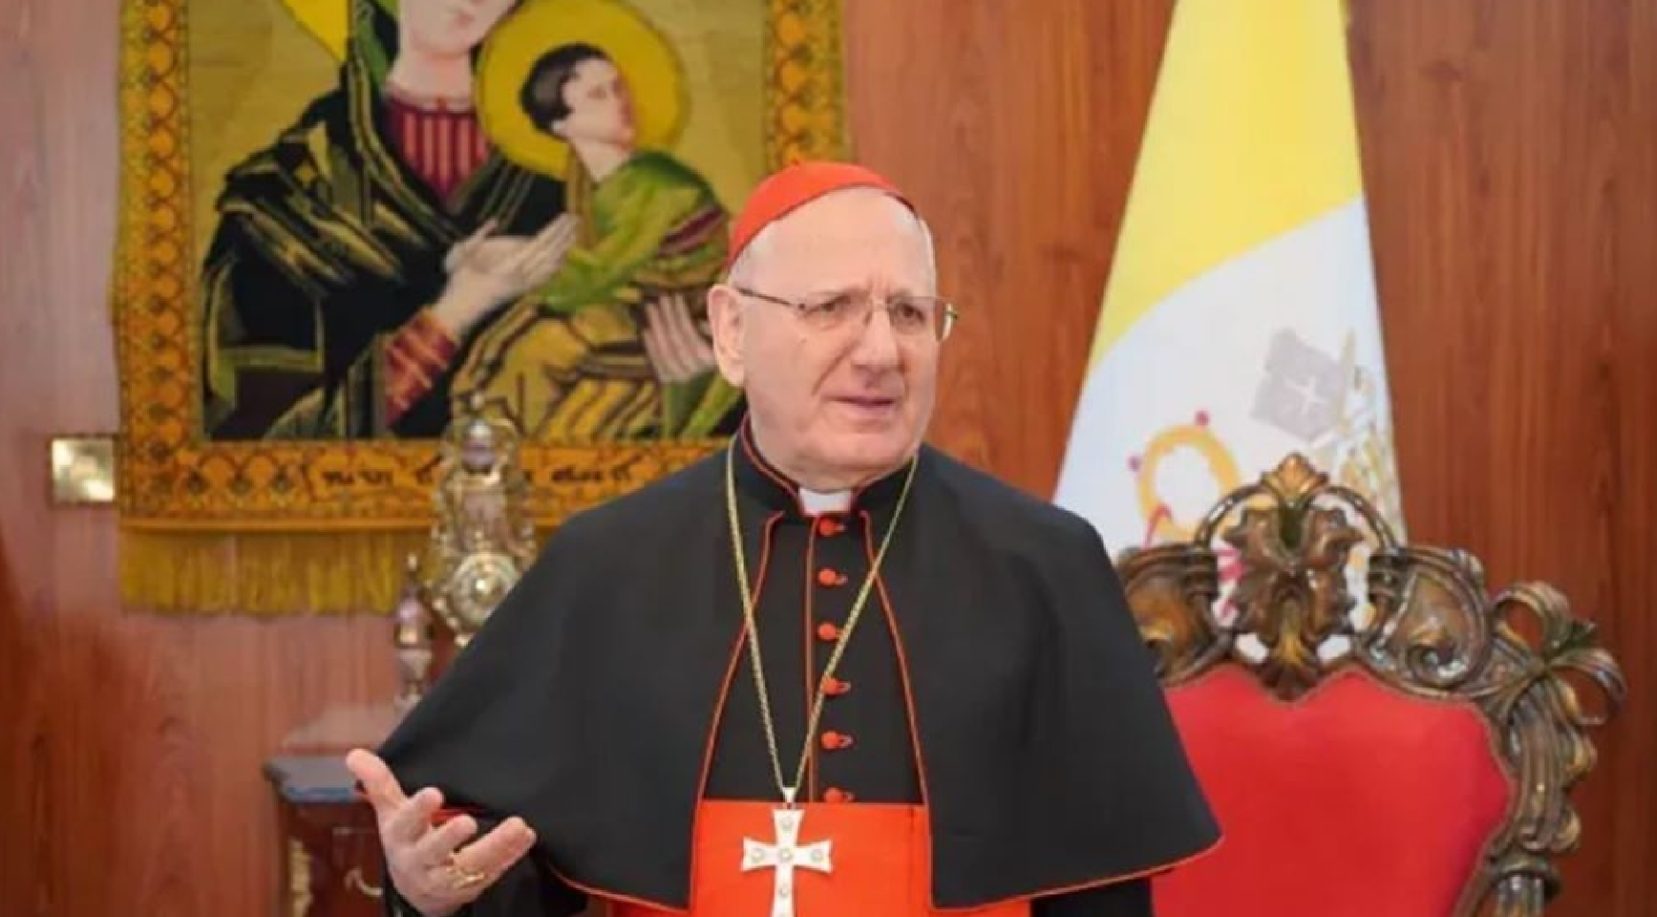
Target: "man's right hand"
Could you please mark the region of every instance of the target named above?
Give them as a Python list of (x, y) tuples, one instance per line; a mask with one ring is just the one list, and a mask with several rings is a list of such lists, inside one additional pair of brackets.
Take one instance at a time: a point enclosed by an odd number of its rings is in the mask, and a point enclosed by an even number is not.
[(401, 896), (425, 917), (447, 917), (472, 902), (533, 847), (536, 835), (520, 817), (509, 818), (482, 838), (460, 849), (479, 830), (475, 819), (463, 814), (434, 827), (431, 820), (443, 804), (441, 791), (427, 787), (408, 797), (386, 764), (374, 754), (358, 749), (349, 753), (345, 763), (359, 782), (375, 811), (391, 881)]

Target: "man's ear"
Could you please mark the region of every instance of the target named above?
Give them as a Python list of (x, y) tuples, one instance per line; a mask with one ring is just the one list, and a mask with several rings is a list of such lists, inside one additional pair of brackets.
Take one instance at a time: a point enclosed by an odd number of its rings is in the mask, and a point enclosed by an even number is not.
[(742, 388), (745, 378), (745, 368), (742, 357), (743, 311), (744, 305), (739, 294), (727, 284), (716, 284), (707, 293), (707, 309), (715, 356), (721, 374), (733, 387)]
[(565, 132), (565, 127), (569, 118), (561, 118), (550, 123), (546, 130), (555, 137), (567, 142), (568, 138)]

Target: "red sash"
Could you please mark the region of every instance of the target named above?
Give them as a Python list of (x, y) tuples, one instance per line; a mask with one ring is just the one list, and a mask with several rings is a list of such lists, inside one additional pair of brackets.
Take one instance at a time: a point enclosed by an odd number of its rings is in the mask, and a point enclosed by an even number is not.
[[(910, 804), (810, 803), (800, 806), (803, 816), (796, 845), (804, 851), (817, 841), (830, 840), (831, 873), (818, 872), (796, 862), (792, 881), (795, 917), (1029, 917), (1029, 903), (1018, 901), (968, 910), (935, 911), (930, 905), (930, 834), (924, 808)], [(700, 804), (696, 826), (690, 917), (767, 917), (771, 914), (778, 870), (769, 867), (743, 871), (746, 839), (773, 846), (777, 841), (773, 803), (717, 800)], [(664, 910), (639, 902), (607, 900), (611, 917), (665, 917), (687, 913)]]

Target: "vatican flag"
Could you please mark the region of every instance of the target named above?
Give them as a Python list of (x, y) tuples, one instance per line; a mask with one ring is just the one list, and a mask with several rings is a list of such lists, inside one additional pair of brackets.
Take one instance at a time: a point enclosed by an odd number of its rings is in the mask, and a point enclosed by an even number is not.
[(1346, 49), (1343, 0), (1178, 0), (1056, 497), (1057, 502), (1089, 518), (1112, 550), (1185, 538), (1218, 496), (1270, 469), (1293, 451), (1370, 498), (1394, 524), (1401, 524), (1386, 379)]

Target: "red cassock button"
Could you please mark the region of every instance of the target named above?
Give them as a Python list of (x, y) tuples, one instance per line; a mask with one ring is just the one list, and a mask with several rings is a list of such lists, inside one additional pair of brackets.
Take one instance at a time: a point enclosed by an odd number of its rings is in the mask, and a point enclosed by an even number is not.
[(832, 697), (837, 697), (846, 694), (851, 690), (851, 686), (850, 682), (842, 680), (829, 676), (824, 679), (823, 688), (825, 695)]
[(854, 794), (836, 787), (831, 787), (824, 792), (823, 797), (824, 802), (833, 804), (853, 802), (855, 798)]
[(844, 584), (848, 579), (846, 575), (831, 568), (826, 567), (819, 570), (817, 576), (817, 580), (820, 586), (827, 587), (836, 587)]
[(820, 516), (817, 522), (817, 533), (820, 537), (829, 538), (837, 535), (844, 531), (845, 525), (832, 517), (826, 516)]
[(823, 622), (818, 625), (816, 632), (817, 637), (820, 641), (827, 642), (834, 642), (839, 639), (840, 633), (840, 628), (836, 625), (830, 622)]
[(854, 739), (850, 735), (832, 731), (825, 731), (821, 737), (821, 745), (826, 750), (840, 750), (852, 747)]

